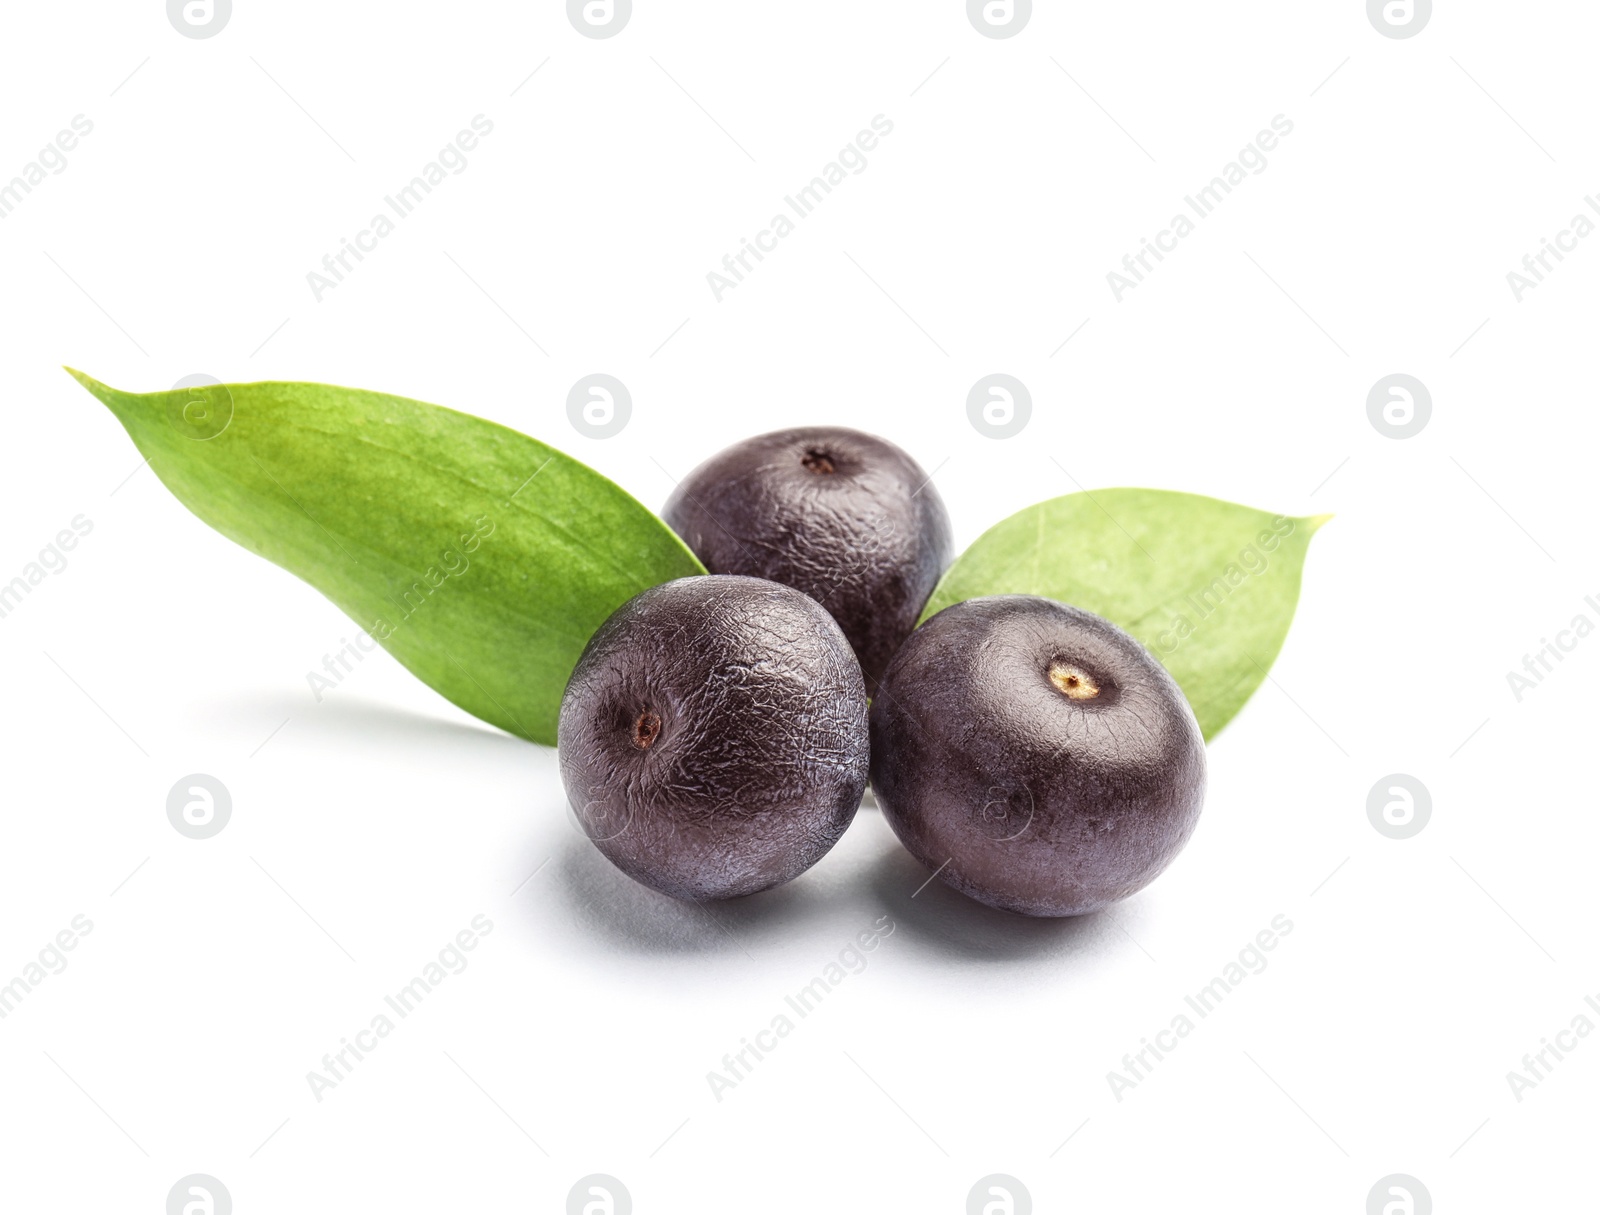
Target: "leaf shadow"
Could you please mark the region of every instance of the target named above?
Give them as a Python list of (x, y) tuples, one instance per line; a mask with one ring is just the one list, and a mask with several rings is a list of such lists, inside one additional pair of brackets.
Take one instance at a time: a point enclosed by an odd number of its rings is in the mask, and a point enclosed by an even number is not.
[(362, 745), (460, 748), (469, 745), (507, 757), (545, 749), (486, 724), (448, 719), (353, 696), (308, 704), (306, 697), (279, 693), (244, 694), (200, 706), (208, 723), (224, 724), (259, 753), (286, 737), (310, 736), (321, 745)]

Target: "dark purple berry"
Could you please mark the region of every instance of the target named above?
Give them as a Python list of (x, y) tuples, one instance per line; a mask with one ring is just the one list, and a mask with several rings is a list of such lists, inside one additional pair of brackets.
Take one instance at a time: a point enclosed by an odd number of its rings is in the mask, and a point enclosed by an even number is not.
[(924, 470), (901, 449), (881, 439), (845, 428), (805, 428), (775, 432), (738, 443), (701, 464), (675, 489), (662, 515), (712, 573), (743, 574), (779, 582), (808, 594), (826, 607), (842, 628), (860, 662), (870, 696), (894, 654), (911, 630), (952, 555), (950, 524), (943, 503)]
[(674, 897), (697, 901), (746, 895), (790, 880), (818, 861), (844, 833), (862, 798), (868, 770), (867, 703), (859, 666), (838, 626), (816, 601), (788, 587), (748, 577), (706, 576), (679, 579), (647, 590), (618, 609), (592, 637), (569, 680), (559, 714), (558, 753), (565, 788), (578, 819), (601, 852), (637, 881)]
[(889, 668), (871, 707), (872, 786), (890, 824), (911, 853), (950, 886), (989, 906), (1037, 916), (1069, 916), (1093, 911), (1143, 888), (1167, 867), (1188, 840), (1200, 814), (1205, 788), (1205, 743), (1186, 698), (1171, 677), (1132, 637), (1100, 617), (1042, 597), (1010, 595), (975, 599), (944, 609), (912, 635)]

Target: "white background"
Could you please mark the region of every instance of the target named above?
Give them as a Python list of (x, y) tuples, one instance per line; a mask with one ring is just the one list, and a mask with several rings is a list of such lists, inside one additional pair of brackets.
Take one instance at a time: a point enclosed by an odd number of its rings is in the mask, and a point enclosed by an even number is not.
[[(0, 458), (0, 582), (16, 575), (78, 514), (94, 531), (0, 626), (6, 792), (0, 854), (0, 983), (82, 913), (94, 931), (0, 1026), (0, 1140), (7, 1209), (159, 1212), (179, 1176), (213, 1174), (249, 1212), (563, 1210), (572, 1182), (593, 1171), (621, 1178), (639, 1211), (962, 1211), (974, 1180), (997, 1171), (1022, 1180), (1037, 1210), (1362, 1212), (1380, 1176), (1416, 1176), (1441, 1212), (1576, 1209), (1592, 1178), (1599, 1034), (1516, 1101), (1505, 1075), (1600, 995), (1595, 953), (1594, 675), (1600, 640), (1587, 640), (1519, 704), (1505, 677), (1600, 591), (1593, 545), (1596, 240), (1582, 244), (1519, 304), (1505, 276), (1580, 211), (1600, 180), (1593, 136), (1594, 5), (1447, 3), (1414, 39), (1380, 37), (1359, 3), (1043, 4), (1015, 38), (979, 37), (959, 3), (641, 3), (618, 37), (580, 38), (557, 3), (239, 3), (217, 37), (181, 38), (158, 2), (9, 5), (0, 44), (0, 181), (83, 113), (95, 129), (0, 225), (0, 337), (6, 404)], [(1211, 794), (1194, 842), (1154, 886), (1100, 916), (1034, 923), (972, 906), (925, 877), (868, 807), (833, 854), (783, 891), (705, 911), (660, 898), (615, 873), (570, 824), (552, 753), (475, 724), (379, 654), (317, 704), (305, 678), (353, 629), (318, 593), (207, 530), (162, 488), (109, 414), (58, 369), (66, 362), (125, 389), (167, 389), (182, 375), (340, 382), (453, 405), (528, 431), (588, 461), (658, 509), (675, 477), (734, 439), (789, 424), (844, 422), (887, 436), (935, 471), (961, 546), (1019, 507), (1084, 486), (1145, 485), (1207, 493), (1290, 514), (1336, 513), (1313, 543), (1299, 615), (1270, 681), (1210, 749)], [(895, 132), (755, 274), (718, 304), (704, 278), (879, 113)], [(1295, 130), (1192, 237), (1119, 305), (1104, 278), (1279, 113)], [(305, 278), (478, 113), (495, 131), (398, 231), (319, 304)], [(495, 930), (428, 1002), (319, 1103), (305, 1078), (479, 913)], [(1295, 925), (1269, 962), (1119, 1103), (1105, 1079), (1279, 913)], [(705, 1077), (881, 915), (897, 931), (721, 1103)], [(1031, 387), (1036, 412), (1019, 439), (981, 438), (965, 417), (967, 388), (999, 370)], [(186, 840), (166, 822), (167, 790), (200, 771), (232, 790), (233, 821), (212, 841)], [(566, 390), (592, 371), (618, 376), (634, 395), (631, 425), (602, 442), (567, 422)], [(1426, 382), (1435, 412), (1418, 438), (1385, 438), (1366, 418), (1368, 388), (1394, 371)], [(1388, 840), (1367, 822), (1367, 791), (1396, 771), (1431, 789), (1434, 817), (1415, 839)]]

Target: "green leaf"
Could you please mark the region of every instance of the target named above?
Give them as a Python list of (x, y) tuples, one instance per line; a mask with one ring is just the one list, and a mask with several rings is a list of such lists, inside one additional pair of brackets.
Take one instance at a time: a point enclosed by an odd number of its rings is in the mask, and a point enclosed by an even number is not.
[(219, 385), (147, 394), (124, 393), (67, 369), (115, 414), (162, 481), (184, 505), (222, 534), (315, 585), (419, 678), (466, 711), (523, 738), (554, 745), (561, 694), (587, 639), (618, 606), (652, 585), (705, 570), (678, 538), (647, 509), (602, 475), (543, 443), (488, 421), (437, 406), (373, 392), (308, 383)]
[(934, 591), (923, 618), (964, 599), (1004, 593), (1034, 594), (1064, 602), (1107, 618), (1132, 634), (1165, 665), (1183, 689), (1208, 740), (1223, 728), (1264, 680), (1285, 639), (1299, 595), (1302, 570), (1311, 536), (1330, 516), (1288, 518), (1207, 497), (1159, 490), (1124, 488), (1066, 495), (1025, 509), (990, 529), (960, 556)]

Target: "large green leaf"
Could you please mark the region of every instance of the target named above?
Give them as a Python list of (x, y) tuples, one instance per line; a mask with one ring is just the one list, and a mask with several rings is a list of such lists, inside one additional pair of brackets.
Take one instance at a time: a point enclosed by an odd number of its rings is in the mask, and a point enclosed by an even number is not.
[(1302, 568), (1311, 536), (1329, 517), (1288, 518), (1203, 496), (1126, 487), (1068, 495), (1027, 508), (990, 529), (960, 556), (934, 591), (923, 617), (963, 600), (1001, 593), (1035, 594), (1068, 603), (1107, 618), (1137, 637), (1168, 669), (1186, 694), (1208, 740), (1235, 715), (1262, 681), (1284, 642), (1299, 596)]
[(71, 373), (117, 416), (163, 483), (196, 515), (234, 541), (293, 572), (320, 590), (424, 682), (470, 713), (527, 739), (553, 745), (563, 687), (588, 638), (617, 607), (642, 590), (672, 578), (705, 572), (690, 551), (645, 507), (598, 473), (543, 443), (488, 421), (436, 406), (379, 393), (308, 383), (217, 385), (140, 395), (120, 392), (75, 371)]

